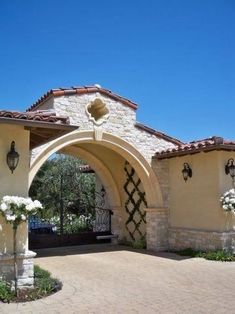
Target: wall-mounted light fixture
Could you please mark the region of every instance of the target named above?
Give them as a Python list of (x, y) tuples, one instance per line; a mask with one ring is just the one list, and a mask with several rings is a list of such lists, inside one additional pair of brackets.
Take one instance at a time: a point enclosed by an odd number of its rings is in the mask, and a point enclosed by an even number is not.
[(18, 152), (15, 151), (15, 143), (13, 140), (11, 143), (11, 148), (7, 155), (7, 164), (11, 171), (13, 174), (13, 172), (16, 168), (18, 164), (19, 160), (19, 156)]
[(184, 181), (186, 182), (189, 177), (191, 178), (192, 176), (192, 170), (189, 165), (188, 163), (184, 163), (183, 166), (182, 174), (183, 176)]
[(230, 175), (234, 181), (235, 177), (235, 170), (234, 159), (232, 158), (230, 158), (225, 166), (225, 172), (228, 176), (229, 173)]

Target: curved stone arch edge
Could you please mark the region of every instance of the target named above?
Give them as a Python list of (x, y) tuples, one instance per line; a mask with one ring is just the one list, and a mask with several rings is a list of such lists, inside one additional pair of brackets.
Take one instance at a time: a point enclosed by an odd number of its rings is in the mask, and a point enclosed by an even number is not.
[(30, 168), (29, 177), (29, 187), (37, 172), (42, 165), (52, 154), (62, 150), (62, 149), (70, 146), (75, 144), (84, 143), (99, 144), (106, 147), (119, 154), (124, 158), (132, 165), (139, 177), (143, 185), (146, 194), (146, 198), (148, 205), (150, 208), (163, 206), (163, 200), (160, 186), (158, 180), (149, 163), (135, 147), (126, 141), (112, 134), (104, 132), (101, 141), (94, 141), (94, 133), (92, 130), (88, 131), (78, 131), (76, 130), (59, 138), (49, 143), (36, 157), (33, 161)]

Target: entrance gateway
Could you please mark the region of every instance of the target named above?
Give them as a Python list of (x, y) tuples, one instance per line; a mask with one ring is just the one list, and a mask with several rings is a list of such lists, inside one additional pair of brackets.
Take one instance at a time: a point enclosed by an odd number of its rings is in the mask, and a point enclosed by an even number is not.
[[(4, 111), (0, 111), (0, 147), (1, 157), (0, 170), (2, 183), (1, 188), (1, 197), (5, 195), (16, 195), (27, 196), (29, 187), (38, 170), (48, 158), (57, 152), (81, 158), (93, 169), (101, 185), (106, 191), (107, 208), (113, 213), (111, 217), (111, 233), (121, 240), (125, 238), (129, 241), (134, 241), (145, 235), (148, 249), (154, 251), (183, 249), (190, 247), (197, 250), (205, 250), (226, 249), (235, 251), (235, 216), (223, 211), (219, 200), (222, 193), (231, 188), (231, 177), (224, 172), (224, 168), (228, 161), (235, 158), (235, 142), (226, 140), (217, 136), (186, 144), (174, 138), (150, 128), (136, 121), (137, 105), (131, 101), (97, 85), (88, 87), (76, 87), (51, 90), (41, 98), (24, 113)], [(22, 286), (33, 284), (33, 252), (28, 250), (28, 232), (26, 224), (22, 224), (18, 231), (17, 244), (19, 277), (18, 284)], [(0, 271), (6, 278), (12, 278), (13, 270), (12, 228), (0, 218)], [(5, 157), (13, 140), (20, 157), (19, 165), (12, 175), (5, 162)], [(183, 180), (182, 171), (185, 165), (189, 166), (192, 172), (187, 181)]]
[[(160, 210), (162, 218), (167, 206), (164, 202), (160, 185), (156, 174), (151, 166), (151, 160), (157, 147), (172, 148), (180, 142), (163, 134), (152, 130), (136, 122), (136, 113), (137, 105), (130, 101), (99, 87), (92, 87), (52, 90), (30, 108), (30, 112), (53, 112), (58, 116), (66, 116), (69, 120), (71, 125), (78, 127), (75, 130), (53, 141), (32, 150), (32, 156), (30, 172), (30, 184), (41, 166), (53, 153), (58, 152), (81, 158), (87, 162), (95, 172), (98, 180), (104, 188), (107, 196), (106, 207), (112, 212), (111, 221), (111, 233), (121, 240), (134, 241), (146, 236), (146, 210), (151, 207), (151, 216), (154, 209)], [(160, 241), (160, 237), (158, 247), (164, 249), (166, 238)]]

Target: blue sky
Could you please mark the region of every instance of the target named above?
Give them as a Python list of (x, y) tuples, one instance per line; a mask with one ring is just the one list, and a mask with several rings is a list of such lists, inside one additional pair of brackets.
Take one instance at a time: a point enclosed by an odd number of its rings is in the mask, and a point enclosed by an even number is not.
[(75, 85), (92, 85), (96, 83), (138, 103), (139, 107), (137, 114), (138, 121), (185, 141), (217, 135), (235, 140), (235, 0), (121, 0), (117, 1), (105, 0), (82, 1), (78, 0), (0, 0), (0, 109), (18, 110), (23, 111), (49, 89)]

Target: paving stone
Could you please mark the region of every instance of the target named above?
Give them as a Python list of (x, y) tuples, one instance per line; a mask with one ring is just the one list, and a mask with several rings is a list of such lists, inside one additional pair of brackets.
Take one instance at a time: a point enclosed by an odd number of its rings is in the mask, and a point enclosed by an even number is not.
[(234, 313), (235, 303), (234, 293), (235, 285), (235, 263), (226, 263), (209, 261), (199, 258), (190, 258), (181, 257), (171, 253), (155, 253), (142, 250), (132, 250), (126, 247), (110, 245), (99, 245), (97, 246), (86, 246), (40, 250), (35, 262), (42, 267), (49, 270), (55, 276), (62, 280), (64, 286), (60, 292), (41, 300), (18, 304), (0, 304), (0, 313), (8, 314), (19, 313), (45, 313), (49, 314), (56, 313), (97, 314), (140, 313), (153, 314), (151, 313), (178, 314), (187, 313), (194, 314), (227, 314)]

